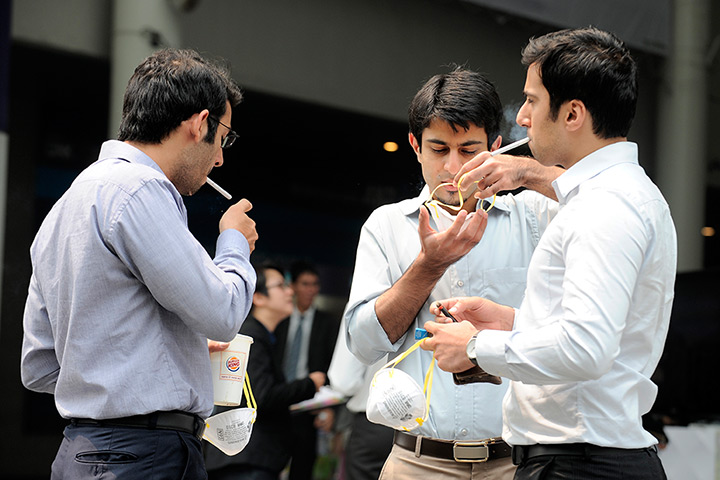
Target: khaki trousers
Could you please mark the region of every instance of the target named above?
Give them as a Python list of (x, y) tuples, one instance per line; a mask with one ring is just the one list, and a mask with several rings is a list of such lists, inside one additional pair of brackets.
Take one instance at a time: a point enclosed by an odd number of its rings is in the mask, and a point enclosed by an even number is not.
[(477, 462), (467, 463), (425, 455), (418, 457), (412, 452), (393, 444), (392, 450), (384, 466), (379, 478), (381, 480), (415, 480), (419, 479), (466, 480), (512, 480), (516, 469), (510, 457), (483, 462)]

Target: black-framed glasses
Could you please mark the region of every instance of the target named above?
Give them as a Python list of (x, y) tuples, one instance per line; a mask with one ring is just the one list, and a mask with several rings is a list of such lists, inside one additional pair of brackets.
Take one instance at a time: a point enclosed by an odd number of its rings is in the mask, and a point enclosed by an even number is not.
[(221, 139), (221, 148), (225, 149), (231, 147), (239, 136), (235, 131), (234, 131), (228, 126), (224, 124), (215, 116), (210, 115), (207, 117), (214, 120), (229, 130), (228, 134)]

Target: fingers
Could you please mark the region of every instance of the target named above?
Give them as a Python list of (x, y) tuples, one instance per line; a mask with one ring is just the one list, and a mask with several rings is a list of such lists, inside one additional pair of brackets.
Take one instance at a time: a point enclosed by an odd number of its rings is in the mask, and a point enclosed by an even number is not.
[(225, 350), (231, 345), (227, 342), (221, 342), (210, 340), (208, 338), (208, 345), (209, 353), (213, 353), (218, 352)]
[(252, 203), (248, 200), (244, 198), (234, 204), (244, 212), (249, 212), (253, 207)]
[(446, 307), (450, 313), (454, 315), (461, 314), (466, 311), (470, 307), (469, 303), (466, 299), (462, 298), (458, 298), (456, 302), (451, 305)]
[(462, 177), (462, 186), (466, 187), (470, 184), (481, 179), (485, 175), (484, 171), (478, 170), (489, 158), (492, 158), (490, 152), (486, 151), (485, 150), (463, 165), (454, 178), (454, 183), (456, 187)]
[(447, 234), (456, 237), (461, 230), (464, 224), (466, 219), (468, 216), (468, 212), (464, 210), (460, 210), (456, 216), (452, 224), (446, 231)]
[(418, 230), (421, 237), (422, 238), (435, 232), (430, 225), (429, 221), (430, 215), (427, 208), (420, 207), (419, 216), (419, 223)]
[(487, 225), (488, 213), (482, 210), (478, 210), (472, 214), (467, 222), (463, 225), (463, 229), (468, 237), (469, 237), (476, 243), (480, 241)]
[(449, 310), (460, 301), (462, 297), (456, 297), (454, 298), (444, 299), (434, 302), (430, 306), (430, 312), (438, 317), (442, 316), (442, 313), (440, 309), (440, 304), (444, 307)]

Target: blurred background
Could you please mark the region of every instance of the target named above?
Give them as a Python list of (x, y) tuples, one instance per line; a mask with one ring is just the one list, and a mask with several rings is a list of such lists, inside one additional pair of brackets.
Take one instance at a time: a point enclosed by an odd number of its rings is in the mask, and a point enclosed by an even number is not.
[[(135, 66), (152, 51), (165, 46), (192, 48), (227, 62), (246, 97), (233, 111), (232, 126), (241, 136), (211, 177), (237, 198), (250, 198), (260, 238), (253, 259), (272, 258), (286, 263), (299, 259), (315, 262), (321, 274), (323, 307), (340, 315), (348, 294), (360, 228), (371, 211), (380, 205), (416, 195), (423, 184), (418, 164), (407, 141), (407, 106), (419, 87), (431, 76), (459, 65), (486, 73), (496, 85), (506, 110), (505, 144), (525, 135), (513, 122), (521, 102), (525, 73), (519, 55), (528, 38), (559, 29), (594, 25), (614, 32), (629, 45), (640, 66), (640, 99), (630, 139), (640, 145), (640, 163), (660, 187), (671, 207), (680, 238), (676, 298), (667, 349), (655, 378), (661, 389), (650, 420), (655, 428), (687, 433), (701, 426), (704, 436), (720, 420), (720, 390), (716, 386), (718, 362), (714, 351), (720, 344), (720, 221), (720, 145), (713, 142), (720, 109), (720, 3), (707, 0), (334, 0), (0, 0), (0, 253), (3, 257), (0, 296), (0, 368), (2, 375), (0, 479), (47, 479), (65, 422), (57, 414), (51, 396), (28, 392), (20, 384), (19, 367), (23, 308), (31, 271), (28, 248), (44, 215), (80, 171), (95, 160), (102, 142), (117, 135), (123, 90)], [(191, 231), (213, 255), (218, 220), (230, 203), (207, 186), (186, 201)], [(703, 461), (714, 468), (719, 435), (703, 437)], [(698, 466), (687, 460), (687, 472)], [(111, 365), (114, 358), (98, 358)]]

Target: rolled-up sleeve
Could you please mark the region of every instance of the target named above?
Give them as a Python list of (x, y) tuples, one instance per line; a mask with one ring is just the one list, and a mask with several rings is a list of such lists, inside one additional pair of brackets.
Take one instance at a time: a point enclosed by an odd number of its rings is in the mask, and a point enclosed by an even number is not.
[(371, 215), (361, 231), (357, 252), (353, 281), (348, 304), (344, 316), (346, 327), (348, 348), (356, 357), (367, 365), (371, 365), (387, 354), (398, 351), (404, 343), (407, 332), (394, 344), (390, 342), (384, 329), (380, 324), (375, 311), (375, 303), (378, 297), (392, 286), (394, 276), (398, 278), (402, 275), (402, 270), (398, 263), (394, 252), (385, 250), (383, 245), (392, 245), (392, 242), (382, 241), (383, 228), (378, 223), (377, 211)]

